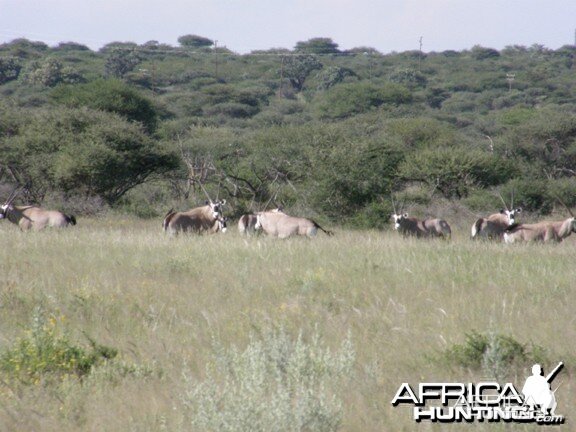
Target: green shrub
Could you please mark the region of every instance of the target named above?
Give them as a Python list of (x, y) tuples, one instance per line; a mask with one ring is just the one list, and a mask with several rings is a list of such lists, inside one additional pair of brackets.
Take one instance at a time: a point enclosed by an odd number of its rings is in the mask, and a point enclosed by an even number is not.
[(208, 107), (204, 110), (205, 114), (209, 116), (214, 116), (221, 115), (233, 118), (248, 118), (258, 113), (258, 108), (253, 106), (247, 105), (242, 103), (229, 102), (218, 104)]
[(4, 351), (0, 356), (0, 371), (10, 378), (15, 378), (24, 383), (37, 383), (42, 378), (50, 376), (75, 375), (81, 377), (90, 373), (93, 368), (106, 360), (113, 359), (118, 354), (116, 349), (100, 345), (90, 339), (91, 348), (88, 348), (73, 344), (66, 335), (60, 335), (57, 326), (57, 320), (51, 316), (47, 321), (37, 309), (34, 316), (31, 328), (27, 330), (25, 336), (17, 340), (12, 347)]
[(386, 124), (386, 130), (392, 135), (399, 138), (407, 148), (414, 149), (429, 147), (443, 147), (452, 146), (458, 142), (459, 138), (453, 127), (444, 122), (435, 119), (419, 117), (420, 118), (405, 118), (389, 120)]
[(321, 94), (316, 104), (317, 113), (320, 118), (335, 119), (350, 117), (350, 116), (367, 112), (384, 104), (397, 105), (410, 102), (412, 98), (410, 91), (405, 87), (401, 85), (391, 83), (382, 85), (378, 85), (362, 82), (356, 83), (346, 83), (335, 86), (326, 92)]
[(538, 345), (530, 344), (522, 344), (510, 336), (490, 332), (484, 334), (473, 331), (466, 334), (464, 344), (455, 344), (444, 352), (443, 359), (450, 364), (483, 371), (499, 379), (505, 377), (509, 371), (516, 367), (546, 362), (546, 350)]
[(373, 201), (357, 212), (350, 220), (350, 225), (358, 228), (373, 229), (381, 229), (390, 228), (392, 225), (391, 221), (392, 207), (390, 202), (390, 204), (380, 201)]
[(552, 200), (556, 200), (556, 207), (565, 211), (563, 204), (571, 208), (576, 207), (576, 194), (573, 192), (576, 191), (576, 178), (573, 177), (569, 178), (563, 178), (549, 181), (547, 187), (548, 194)]
[(447, 198), (465, 198), (473, 188), (494, 186), (503, 183), (512, 177), (514, 173), (514, 165), (508, 160), (484, 152), (462, 148), (440, 148), (438, 149), (428, 149), (409, 154), (400, 168), (400, 173), (406, 180), (423, 182), (432, 188), (436, 188)]
[(152, 102), (133, 88), (127, 85), (121, 81), (112, 79), (106, 80), (101, 79), (85, 84), (70, 86), (62, 86), (55, 89), (51, 96), (53, 101), (59, 104), (74, 108), (83, 107), (88, 107), (94, 109), (118, 114), (126, 119), (133, 121), (140, 122), (149, 133), (156, 129), (158, 118), (158, 113)]
[(344, 340), (339, 350), (332, 352), (324, 346), (316, 332), (307, 343), (301, 333), (294, 341), (283, 330), (269, 332), (261, 338), (252, 336), (249, 344), (243, 351), (216, 346), (216, 358), (208, 365), (206, 380), (196, 383), (188, 381), (190, 389), (183, 397), (185, 405), (190, 411), (191, 423), (194, 430), (227, 432), (225, 431), (334, 431), (340, 428), (342, 416), (342, 405), (334, 390), (338, 382), (349, 377), (355, 356), (350, 337)]
[(534, 178), (527, 178), (521, 178), (513, 179), (501, 188), (502, 195), (505, 197), (511, 197), (514, 193), (514, 207), (521, 207), (525, 210), (533, 212), (538, 212), (542, 214), (549, 214), (554, 207), (556, 199), (549, 194), (549, 180)]
[(493, 213), (498, 210), (502, 209), (503, 205), (497, 195), (487, 190), (475, 190), (470, 193), (470, 195), (462, 200), (463, 204), (464, 204), (469, 208), (474, 211), (488, 212)]
[(98, 111), (59, 108), (48, 111), (39, 111), (22, 113), (18, 133), (3, 140), (3, 160), (23, 175), (22, 182), (26, 182), (36, 191), (42, 191), (58, 189), (67, 193), (91, 196), (99, 196), (110, 204), (115, 202), (133, 187), (143, 183), (153, 174), (166, 172), (177, 167), (177, 160), (175, 155), (161, 147), (158, 143), (145, 133), (139, 125), (128, 122), (117, 115)]

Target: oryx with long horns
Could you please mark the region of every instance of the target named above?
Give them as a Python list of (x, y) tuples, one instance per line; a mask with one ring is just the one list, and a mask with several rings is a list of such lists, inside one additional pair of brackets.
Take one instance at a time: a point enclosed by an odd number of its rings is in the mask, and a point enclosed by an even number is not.
[(76, 225), (76, 218), (72, 215), (67, 215), (59, 211), (53, 210), (47, 210), (34, 205), (20, 206), (12, 205), (18, 194), (25, 188), (16, 188), (10, 195), (6, 202), (0, 208), (0, 219), (6, 218), (11, 222), (19, 226), (22, 231), (32, 230), (36, 231), (41, 230), (47, 227), (52, 227), (63, 228), (72, 225)]
[(561, 242), (566, 238), (576, 231), (576, 220), (571, 210), (558, 198), (557, 198), (567, 210), (571, 217), (561, 221), (545, 221), (532, 224), (516, 224), (508, 227), (504, 235), (504, 241), (507, 243), (524, 242)]
[(505, 232), (508, 227), (513, 225), (515, 222), (516, 215), (522, 211), (521, 207), (514, 209), (514, 194), (512, 191), (511, 200), (511, 204), (510, 209), (500, 194), (497, 194), (504, 205), (504, 208), (498, 213), (491, 214), (490, 216), (477, 219), (473, 225), (471, 231), (471, 239), (493, 239), (502, 240)]
[(434, 237), (451, 238), (451, 229), (448, 223), (443, 219), (439, 219), (437, 218), (420, 220), (414, 217), (409, 217), (408, 213), (401, 213), (403, 208), (400, 208), (400, 212), (397, 211), (395, 203), (392, 197), (392, 201), (394, 212), (392, 215), (394, 222), (394, 229), (406, 237), (410, 236), (414, 236), (419, 238), (424, 237)]
[(277, 210), (256, 213), (256, 219), (255, 230), (261, 230), (268, 235), (284, 239), (296, 235), (310, 237), (314, 237), (319, 229), (329, 236), (333, 236), (333, 232), (326, 230), (313, 220), (306, 218), (289, 216), (282, 211)]
[(223, 206), (226, 204), (226, 200), (220, 200), (212, 201), (203, 186), (200, 184), (201, 188), (208, 198), (206, 205), (183, 212), (176, 212), (172, 209), (165, 215), (162, 226), (165, 232), (174, 235), (181, 232), (198, 233), (210, 233), (225, 232), (227, 228), (227, 220), (222, 213)]

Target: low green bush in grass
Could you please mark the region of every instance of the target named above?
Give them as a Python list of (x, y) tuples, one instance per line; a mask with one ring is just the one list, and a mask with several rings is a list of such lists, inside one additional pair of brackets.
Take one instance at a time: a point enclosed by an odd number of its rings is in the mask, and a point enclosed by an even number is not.
[(444, 357), (449, 363), (460, 366), (483, 371), (499, 378), (505, 377), (512, 368), (537, 363), (545, 363), (547, 355), (543, 347), (533, 344), (522, 344), (510, 336), (496, 333), (480, 333), (473, 331), (466, 334), (464, 344), (455, 344), (444, 352)]
[(260, 338), (252, 336), (248, 346), (242, 351), (234, 347), (230, 348), (217, 347), (214, 361), (208, 365), (206, 379), (202, 382), (194, 383), (188, 382), (189, 388), (183, 399), (191, 414), (191, 422), (195, 430), (212, 431), (334, 431), (340, 428), (343, 414), (341, 401), (338, 395), (338, 383), (350, 376), (355, 357), (350, 337), (344, 340), (339, 350), (332, 352), (322, 342), (316, 332), (307, 342), (301, 334), (294, 340), (281, 330), (269, 332)]
[(108, 359), (113, 359), (117, 354), (117, 349), (100, 345), (90, 339), (90, 348), (74, 344), (66, 335), (60, 335), (57, 326), (57, 320), (53, 317), (46, 320), (40, 312), (36, 311), (30, 328), (26, 332), (24, 337), (18, 339), (13, 346), (0, 354), (0, 370), (10, 378), (15, 378), (24, 383), (37, 383), (42, 378), (53, 376), (74, 375), (81, 377), (90, 373), (93, 367)]

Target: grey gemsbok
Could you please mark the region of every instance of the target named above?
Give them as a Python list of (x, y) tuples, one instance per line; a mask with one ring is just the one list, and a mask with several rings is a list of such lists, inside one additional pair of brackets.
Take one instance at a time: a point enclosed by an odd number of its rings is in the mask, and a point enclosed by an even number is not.
[(52, 227), (63, 228), (72, 225), (76, 225), (76, 218), (72, 215), (67, 215), (59, 211), (53, 210), (47, 210), (37, 206), (32, 205), (22, 206), (16, 206), (12, 204), (22, 189), (15, 189), (11, 194), (7, 201), (0, 207), (0, 219), (6, 218), (11, 222), (19, 226), (22, 231), (32, 230), (37, 231), (41, 230), (47, 227)]
[(504, 200), (500, 194), (498, 195), (506, 208), (499, 211), (501, 212), (492, 214), (490, 216), (477, 219), (473, 225), (471, 231), (471, 239), (493, 239), (502, 240), (507, 228), (515, 224), (515, 216), (523, 210), (519, 208), (514, 209), (514, 195), (512, 192), (511, 205), (509, 209)]
[(561, 242), (566, 238), (576, 231), (576, 221), (573, 213), (561, 200), (560, 202), (568, 211), (571, 217), (561, 221), (546, 221), (530, 224), (516, 224), (508, 227), (504, 235), (504, 240), (506, 243), (525, 242)]
[(326, 230), (313, 220), (305, 218), (289, 216), (281, 211), (271, 211), (261, 212), (256, 214), (256, 219), (255, 230), (261, 229), (268, 235), (284, 239), (296, 235), (310, 237), (314, 237), (319, 229), (329, 236), (334, 234), (330, 231)]
[(451, 238), (451, 229), (449, 225), (445, 220), (436, 218), (420, 220), (414, 217), (409, 217), (408, 213), (401, 213), (402, 209), (398, 213), (393, 199), (392, 202), (395, 213), (391, 216), (394, 220), (394, 228), (405, 237), (414, 236), (418, 238), (429, 237), (434, 237)]
[(225, 204), (227, 200), (220, 200), (212, 201), (203, 187), (200, 185), (207, 197), (206, 205), (183, 212), (176, 212), (172, 209), (165, 215), (162, 226), (165, 232), (174, 235), (181, 232), (188, 233), (210, 233), (225, 232), (227, 228), (227, 218), (223, 217), (222, 212), (222, 208)]

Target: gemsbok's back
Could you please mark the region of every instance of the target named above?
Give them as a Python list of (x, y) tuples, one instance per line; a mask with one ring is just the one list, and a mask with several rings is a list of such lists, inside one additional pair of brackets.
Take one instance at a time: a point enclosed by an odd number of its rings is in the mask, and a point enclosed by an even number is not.
[(76, 225), (76, 218), (72, 215), (67, 215), (59, 211), (53, 210), (47, 210), (37, 206), (32, 205), (26, 206), (14, 206), (12, 203), (18, 194), (18, 190), (14, 190), (4, 205), (0, 206), (0, 219), (6, 218), (11, 222), (19, 226), (22, 231), (33, 230), (38, 231), (48, 227), (64, 228), (72, 225)]
[(334, 234), (330, 231), (326, 230), (313, 220), (305, 218), (289, 216), (282, 212), (269, 211), (263, 212), (257, 214), (257, 221), (255, 227), (256, 230), (262, 229), (268, 235), (284, 239), (296, 235), (310, 237), (314, 237), (319, 229), (329, 236)]

